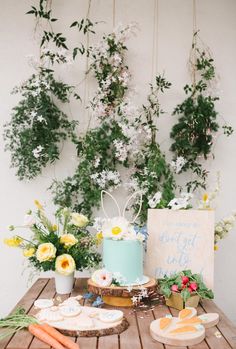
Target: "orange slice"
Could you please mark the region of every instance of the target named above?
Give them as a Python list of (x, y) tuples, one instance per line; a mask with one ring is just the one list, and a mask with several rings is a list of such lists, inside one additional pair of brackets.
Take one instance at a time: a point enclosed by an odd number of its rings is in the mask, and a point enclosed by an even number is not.
[(181, 320), (186, 318), (187, 317), (192, 314), (192, 310), (187, 308), (184, 309), (179, 312), (179, 319), (181, 319)]
[(195, 325), (200, 324), (204, 321), (199, 318), (195, 316), (196, 317), (193, 317), (189, 319), (185, 319), (181, 321), (177, 322), (177, 324), (186, 325)]
[(170, 334), (182, 334), (190, 332), (197, 332), (197, 329), (193, 326), (182, 326), (184, 327), (180, 327), (175, 329), (171, 331), (170, 330)]
[(166, 328), (171, 323), (172, 319), (171, 318), (163, 317), (165, 318), (160, 318), (160, 329), (162, 330)]

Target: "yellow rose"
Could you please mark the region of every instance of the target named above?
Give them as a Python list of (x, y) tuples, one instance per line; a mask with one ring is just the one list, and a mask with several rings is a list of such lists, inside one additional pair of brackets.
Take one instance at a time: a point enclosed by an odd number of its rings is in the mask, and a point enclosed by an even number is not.
[(61, 236), (60, 239), (60, 243), (65, 245), (66, 247), (70, 247), (76, 244), (78, 241), (73, 234), (65, 234)]
[(23, 239), (17, 236), (14, 237), (9, 239), (4, 239), (4, 243), (8, 245), (10, 247), (19, 247), (23, 240)]
[(75, 271), (76, 267), (75, 262), (71, 255), (67, 254), (62, 254), (64, 255), (61, 255), (56, 258), (55, 267), (56, 271), (61, 274), (65, 275), (69, 275)]
[(35, 252), (35, 248), (31, 247), (31, 248), (23, 250), (23, 254), (25, 257), (29, 257), (28, 258), (33, 256)]
[(46, 261), (51, 260), (56, 257), (56, 247), (51, 243), (43, 243), (39, 245), (36, 252), (36, 257), (39, 262), (42, 262)]
[(76, 226), (81, 228), (87, 225), (89, 221), (87, 217), (82, 214), (78, 213), (71, 213), (71, 221), (70, 223)]

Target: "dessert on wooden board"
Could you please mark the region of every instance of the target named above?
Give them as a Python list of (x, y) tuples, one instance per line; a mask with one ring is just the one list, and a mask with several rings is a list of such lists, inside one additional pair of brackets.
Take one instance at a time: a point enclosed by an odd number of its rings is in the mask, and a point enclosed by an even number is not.
[(153, 339), (164, 344), (176, 346), (190, 346), (195, 345), (201, 342), (205, 337), (205, 329), (214, 326), (218, 323), (219, 319), (219, 315), (216, 313), (208, 313), (198, 316), (195, 308), (187, 307), (179, 312), (178, 317), (173, 317), (169, 314), (164, 317), (154, 320), (150, 325), (150, 333)]

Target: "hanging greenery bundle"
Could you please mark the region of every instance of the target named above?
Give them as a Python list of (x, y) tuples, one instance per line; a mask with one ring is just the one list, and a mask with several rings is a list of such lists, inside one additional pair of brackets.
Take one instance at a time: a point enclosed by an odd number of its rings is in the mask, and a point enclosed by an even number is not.
[[(184, 88), (187, 97), (182, 103), (178, 104), (172, 115), (178, 116), (178, 121), (173, 127), (170, 135), (173, 140), (171, 149), (175, 154), (173, 165), (178, 173), (189, 170), (193, 172), (196, 176), (186, 185), (188, 190), (194, 190), (199, 186), (205, 189), (208, 172), (203, 167), (201, 163), (201, 159), (207, 159), (212, 153), (212, 149), (217, 131), (221, 128), (218, 119), (218, 113), (215, 107), (215, 103), (219, 98), (214, 96), (211, 90), (216, 76), (214, 62), (208, 49), (203, 46), (198, 45), (199, 39), (197, 33), (194, 33), (192, 48), (190, 59), (190, 68), (192, 73), (193, 81), (191, 85), (187, 84)], [(224, 134), (229, 135), (233, 132), (232, 127), (225, 125), (223, 127)]]
[[(32, 15), (36, 18), (36, 27), (49, 27), (50, 31), (44, 30), (40, 44), (40, 62), (36, 63), (36, 72), (25, 82), (21, 86), (14, 89), (12, 93), (20, 93), (22, 98), (13, 109), (13, 113), (10, 122), (5, 125), (4, 133), (4, 137), (6, 144), (5, 149), (11, 151), (11, 166), (17, 169), (16, 173), (19, 179), (32, 179), (36, 177), (48, 163), (52, 163), (59, 158), (61, 145), (61, 142), (66, 139), (75, 137), (74, 130), (76, 125), (76, 121), (70, 121), (66, 114), (59, 108), (58, 103), (69, 103), (69, 97), (72, 93), (78, 99), (73, 87), (56, 79), (52, 67), (54, 63), (68, 63), (69, 58), (67, 54), (66, 38), (60, 33), (53, 33), (52, 25), (57, 19), (52, 17), (52, 12), (49, 6), (50, 1), (40, 0), (38, 9), (34, 5), (28, 13)], [(48, 47), (49, 43), (56, 46), (56, 51)]]
[(61, 140), (65, 140), (68, 136), (73, 138), (76, 122), (69, 121), (65, 113), (62, 112), (53, 101), (52, 94), (60, 101), (64, 103), (68, 101), (68, 96), (72, 87), (55, 80), (51, 71), (47, 69), (42, 68), (37, 75), (33, 74), (29, 79), (18, 88), (15, 88), (14, 93), (22, 93), (22, 98), (16, 107), (13, 108), (13, 115), (11, 121), (5, 125), (4, 137), (6, 142), (5, 149), (11, 151), (11, 166), (17, 168), (17, 176), (21, 179), (30, 179), (34, 178), (41, 173), (43, 167), (59, 158)]
[[(155, 120), (161, 113), (158, 97), (159, 91), (163, 92), (170, 87), (170, 83), (160, 76), (156, 78), (155, 86), (151, 86), (151, 92), (148, 98), (148, 104), (139, 109), (132, 104), (129, 89), (130, 73), (125, 61), (125, 53), (127, 49), (125, 42), (134, 30), (134, 25), (120, 27), (112, 33), (104, 36), (101, 42), (94, 47), (90, 47), (88, 53), (91, 60), (90, 69), (98, 80), (98, 89), (91, 103), (91, 111), (93, 116), (98, 122), (98, 126), (90, 130), (76, 142), (78, 152), (79, 164), (74, 175), (67, 178), (62, 182), (55, 181), (52, 186), (56, 205), (72, 207), (90, 216), (94, 207), (100, 207), (100, 193), (102, 189), (111, 190), (118, 187), (122, 184), (132, 191), (141, 190), (144, 198), (143, 212), (140, 219), (141, 223), (146, 222), (147, 207), (150, 207), (149, 202), (159, 189), (162, 193), (161, 207), (165, 207), (173, 197), (174, 181), (170, 168), (166, 162), (164, 157), (156, 140), (156, 131)], [(130, 169), (126, 172), (131, 173), (131, 177), (122, 181), (119, 164)], [(137, 206), (134, 202), (132, 207), (135, 211)]]

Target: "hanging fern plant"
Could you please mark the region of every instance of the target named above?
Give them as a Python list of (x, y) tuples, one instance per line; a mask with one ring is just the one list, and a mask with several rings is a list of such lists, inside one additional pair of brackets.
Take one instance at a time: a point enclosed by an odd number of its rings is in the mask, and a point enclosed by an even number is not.
[[(197, 34), (196, 32), (193, 38), (192, 53), (190, 57), (190, 61), (193, 78), (193, 83), (184, 87), (186, 98), (182, 103), (178, 104), (173, 113), (173, 115), (178, 117), (178, 121), (173, 127), (170, 135), (173, 140), (171, 150), (176, 154), (173, 162), (174, 166), (178, 168), (178, 173), (190, 170), (196, 175), (194, 179), (187, 183), (187, 190), (194, 190), (199, 186), (205, 189), (208, 172), (201, 164), (201, 159), (208, 159), (211, 154), (215, 136), (221, 127), (218, 120), (218, 112), (216, 111), (215, 102), (220, 99), (211, 93), (212, 86), (216, 75), (215, 70), (214, 61), (208, 49), (198, 47)], [(223, 127), (224, 134), (229, 135), (233, 132), (232, 127), (225, 125)], [(175, 165), (179, 163), (183, 166)]]

